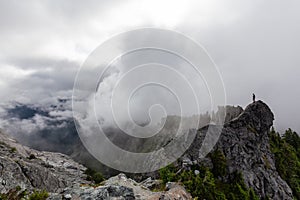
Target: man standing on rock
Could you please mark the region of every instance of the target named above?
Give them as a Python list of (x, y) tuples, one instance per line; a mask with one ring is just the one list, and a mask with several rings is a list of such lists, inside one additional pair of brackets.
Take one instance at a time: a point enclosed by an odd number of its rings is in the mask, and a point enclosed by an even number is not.
[(253, 104), (255, 102), (255, 98), (256, 98), (255, 94), (253, 92)]

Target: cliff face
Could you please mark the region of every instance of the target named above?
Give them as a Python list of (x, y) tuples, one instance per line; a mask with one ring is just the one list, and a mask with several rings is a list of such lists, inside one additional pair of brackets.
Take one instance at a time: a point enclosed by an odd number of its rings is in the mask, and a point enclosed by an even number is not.
[[(220, 137), (214, 149), (220, 151), (225, 155), (228, 174), (232, 174), (236, 172), (241, 172), (247, 186), (253, 188), (260, 197), (265, 197), (267, 196), (272, 199), (292, 199), (292, 191), (288, 185), (277, 173), (275, 165), (274, 157), (270, 150), (269, 143), (269, 138), (268, 134), (270, 129), (273, 124), (274, 116), (269, 107), (263, 101), (258, 101), (251, 104), (237, 117), (225, 124)], [(199, 131), (194, 142), (183, 158), (190, 160), (186, 163), (194, 163), (210, 165), (212, 161), (209, 157), (204, 159), (199, 159), (199, 150), (202, 144), (203, 139), (207, 131), (207, 126)]]
[(285, 181), (281, 179), (276, 170), (274, 157), (270, 150), (268, 133), (272, 125), (273, 125), (274, 115), (266, 104), (261, 101), (257, 101), (256, 103), (250, 104), (240, 116), (226, 125), (221, 137), (217, 145), (224, 153), (228, 161), (229, 166), (229, 172), (233, 172), (235, 170), (239, 170), (243, 174), (246, 184), (251, 187), (262, 197), (268, 196), (272, 199), (292, 199), (292, 191)]

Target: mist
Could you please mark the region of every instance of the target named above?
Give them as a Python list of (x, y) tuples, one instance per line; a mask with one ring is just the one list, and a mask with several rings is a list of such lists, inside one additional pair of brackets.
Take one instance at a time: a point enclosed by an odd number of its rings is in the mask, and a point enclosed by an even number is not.
[[(151, 27), (178, 31), (190, 37), (204, 47), (216, 65), (223, 80), (226, 93), (226, 104), (244, 107), (250, 103), (252, 93), (267, 103), (275, 114), (275, 128), (282, 133), (288, 127), (300, 133), (299, 116), (300, 106), (298, 102), (300, 91), (297, 87), (300, 83), (298, 76), (300, 72), (299, 42), (300, 29), (299, 2), (265, 1), (238, 2), (229, 0), (223, 2), (211, 1), (191, 1), (187, 2), (175, 1), (150, 1), (110, 1), (66, 2), (59, 6), (54, 1), (30, 2), (13, 1), (0, 1), (0, 83), (1, 113), (0, 128), (16, 137), (24, 143), (37, 148), (44, 147), (48, 150), (58, 149), (64, 152), (68, 150), (58, 148), (62, 142), (69, 141), (73, 143), (71, 138), (77, 134), (74, 127), (69, 122), (73, 121), (72, 108), (70, 101), (77, 72), (92, 51), (109, 38), (122, 32), (138, 28)], [(192, 84), (201, 103), (200, 112), (188, 108), (186, 113), (181, 113), (179, 104), (170, 91), (154, 86), (145, 87), (134, 94), (128, 105), (133, 122), (140, 126), (157, 125), (167, 116), (174, 115), (187, 117), (211, 111), (209, 95), (204, 80), (200, 77), (195, 77), (193, 71), (188, 70), (188, 65), (177, 58), (167, 54), (163, 54), (162, 62), (173, 67), (183, 73)], [(108, 129), (114, 127), (109, 101), (112, 94), (112, 89), (129, 67), (138, 64), (129, 55), (117, 60), (98, 85), (96, 110), (99, 122)], [(37, 110), (25, 117), (16, 114), (19, 104)], [(143, 54), (135, 53), (141, 63), (146, 62), (155, 56), (155, 52), (147, 52), (148, 57)], [(120, 96), (115, 102), (117, 110), (121, 110), (127, 102)], [(120, 87), (125, 94), (132, 83), (129, 81)], [(153, 77), (170, 81), (174, 77), (162, 75)], [(121, 124), (128, 124), (125, 117), (119, 114)], [(68, 99), (68, 103), (59, 103), (58, 99)], [(94, 113), (94, 107), (90, 103), (89, 113)], [(148, 75), (139, 77), (139, 80), (147, 79)], [(123, 41), (125, 46), (133, 41)], [(185, 99), (182, 104), (188, 104), (189, 100)], [(65, 138), (63, 134), (70, 135)], [(172, 87), (178, 86), (174, 83)]]

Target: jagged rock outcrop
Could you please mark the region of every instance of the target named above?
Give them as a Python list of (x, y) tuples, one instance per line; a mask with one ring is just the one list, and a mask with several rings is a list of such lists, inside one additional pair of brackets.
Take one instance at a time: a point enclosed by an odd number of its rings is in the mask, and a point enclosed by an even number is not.
[(85, 167), (74, 161), (64, 154), (40, 151), (34, 150), (20, 144), (3, 133), (0, 133), (0, 192), (4, 193), (19, 186), (23, 189), (31, 190), (36, 189), (44, 189), (50, 192), (59, 192), (69, 185), (78, 185), (84, 183), (89, 183), (85, 180), (86, 176), (84, 173)]
[(151, 188), (163, 183), (157, 180), (153, 180), (149, 178), (140, 183), (128, 178), (123, 173), (111, 178), (102, 183), (101, 186), (93, 186), (92, 182), (86, 180), (86, 176), (84, 172), (86, 168), (74, 161), (64, 154), (34, 150), (20, 144), (6, 135), (0, 132), (0, 193), (6, 193), (18, 187), (22, 190), (27, 190), (29, 191), (45, 189), (50, 195), (48, 199), (52, 200), (71, 199), (80, 199), (84, 200), (97, 199), (151, 199), (180, 200), (191, 199), (190, 194), (181, 186), (175, 183), (168, 187), (166, 191), (158, 192), (151, 191)]
[[(274, 116), (269, 107), (263, 101), (257, 101), (245, 107), (246, 108), (241, 114), (224, 125), (222, 132), (218, 141), (213, 150), (219, 150), (226, 156), (227, 168), (229, 174), (236, 172), (241, 172), (247, 186), (253, 188), (256, 193), (262, 198), (267, 196), (272, 199), (293, 199), (292, 192), (288, 185), (279, 175), (276, 170), (274, 157), (270, 150), (269, 143), (269, 138), (268, 134), (270, 129), (273, 124)], [(205, 127), (199, 131), (192, 145), (183, 157), (183, 158), (190, 161), (184, 163), (185, 165), (189, 163), (191, 164), (196, 163), (211, 166), (211, 161), (209, 157), (203, 159), (199, 159), (199, 150), (201, 146), (208, 128), (209, 127)]]
[(166, 191), (158, 192), (154, 192), (149, 189), (149, 181), (155, 184), (156, 180), (150, 180), (139, 183), (127, 177), (123, 174), (119, 174), (118, 176), (112, 177), (104, 182), (101, 186), (93, 187), (88, 185), (75, 188), (66, 188), (62, 193), (58, 194), (51, 194), (49, 200), (74, 199), (90, 200), (91, 199), (117, 199), (132, 200), (136, 199), (143, 200), (183, 200), (192, 199), (191, 195), (188, 193), (186, 191), (183, 187), (176, 183), (168, 184), (169, 186)]

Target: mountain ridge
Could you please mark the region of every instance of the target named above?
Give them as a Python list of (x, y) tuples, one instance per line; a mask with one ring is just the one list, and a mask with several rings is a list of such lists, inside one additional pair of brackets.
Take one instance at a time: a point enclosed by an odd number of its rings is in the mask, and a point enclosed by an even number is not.
[[(203, 159), (199, 153), (205, 137), (208, 132), (208, 126), (206, 126), (198, 130), (195, 138), (188, 150), (174, 164), (177, 174), (183, 171), (189, 171), (194, 170), (194, 177), (200, 172), (194, 169), (198, 167), (205, 166), (212, 171), (219, 181), (230, 184), (237, 174), (241, 174), (241, 177), (246, 187), (252, 189), (259, 198), (263, 199), (267, 198), (276, 199), (293, 199), (293, 193), (289, 185), (280, 176), (276, 168), (275, 159), (274, 155), (271, 151), (269, 141), (270, 128), (272, 127), (274, 119), (274, 115), (266, 103), (260, 100), (250, 104), (243, 110), (238, 107), (232, 110), (212, 151)], [(2, 184), (0, 186), (1, 193), (6, 192), (17, 185), (27, 189), (43, 188), (54, 194), (49, 199), (58, 199), (65, 198), (64, 195), (82, 197), (81, 199), (87, 199), (91, 196), (93, 192), (98, 195), (106, 195), (107, 198), (116, 195), (122, 199), (122, 195), (129, 195), (127, 199), (139, 199), (141, 193), (145, 194), (144, 199), (150, 198), (157, 199), (168, 193), (154, 193), (142, 184), (128, 178), (124, 175), (120, 175), (111, 178), (106, 181), (103, 186), (81, 188), (83, 183), (89, 185), (93, 183), (86, 180), (87, 176), (84, 172), (87, 168), (77, 163), (67, 156), (59, 153), (43, 152), (37, 151), (21, 145), (3, 133), (0, 133), (1, 173), (0, 179)], [(151, 177), (148, 181), (148, 185), (152, 185), (157, 183), (157, 178), (162, 178), (160, 172), (152, 172), (154, 173), (130, 175), (129, 176), (136, 180), (140, 180)], [(189, 199), (192, 197), (182, 188), (175, 186), (174, 190), (178, 192), (183, 199)], [(216, 164), (215, 155), (219, 155), (223, 160), (223, 165)], [(130, 185), (123, 184), (122, 188), (114, 186), (124, 181)], [(32, 169), (36, 169), (41, 171), (37, 176)], [(219, 125), (208, 125), (214, 128), (219, 128)], [(16, 172), (20, 172), (17, 177), (12, 174)], [(176, 194), (169, 191), (168, 195)], [(112, 194), (108, 192), (110, 190), (114, 191)], [(5, 180), (11, 180), (10, 184)], [(35, 175), (30, 176), (31, 173)]]
[[(224, 125), (222, 132), (218, 141), (214, 147), (213, 151), (219, 150), (225, 157), (227, 166), (226, 170), (228, 174), (225, 181), (228, 181), (230, 176), (236, 172), (241, 172), (246, 185), (250, 188), (253, 188), (260, 198), (268, 197), (274, 199), (293, 199), (292, 190), (285, 181), (281, 178), (276, 170), (274, 156), (270, 149), (269, 140), (269, 131), (273, 124), (274, 115), (269, 107), (263, 101), (259, 100), (247, 106), (241, 114)], [(210, 157), (202, 159), (197, 156), (207, 131), (208, 127), (204, 127), (197, 132), (199, 133), (196, 137), (193, 143), (181, 160), (185, 164), (185, 168), (189, 164), (204, 164), (211, 166), (212, 161)]]

